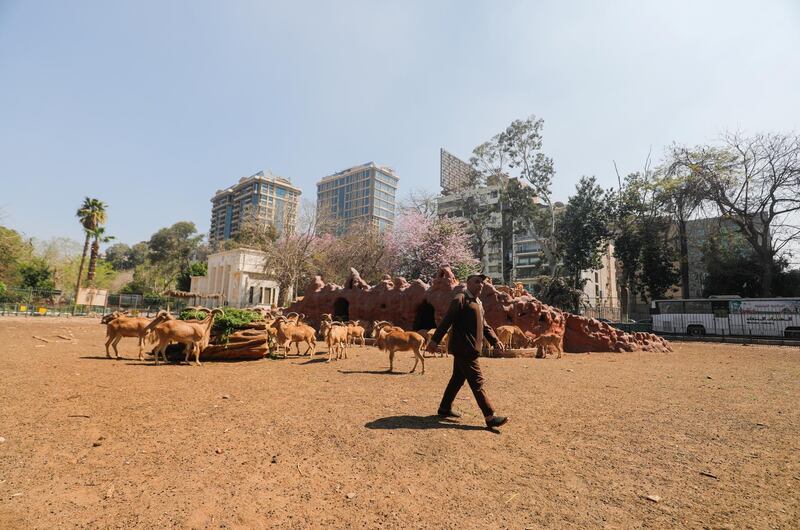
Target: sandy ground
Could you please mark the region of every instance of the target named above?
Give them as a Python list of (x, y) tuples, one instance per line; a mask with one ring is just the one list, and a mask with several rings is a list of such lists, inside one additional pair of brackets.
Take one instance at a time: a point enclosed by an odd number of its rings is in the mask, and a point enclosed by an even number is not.
[[(673, 354), (584, 354), (555, 359), (483, 359), (491, 399), (512, 421), (498, 434), (487, 431), (468, 389), (463, 389), (455, 406), (465, 416), (455, 423), (432, 418), (449, 374), (451, 359), (428, 359), (426, 375), (386, 374), (387, 357), (373, 348), (355, 348), (348, 359), (328, 364), (301, 358), (220, 364), (155, 366), (135, 360), (135, 339), (122, 340), (125, 361), (106, 360), (103, 348), (104, 327), (89, 320), (0, 318), (0, 467), (0, 528), (352, 528), (646, 528), (800, 528), (800, 352), (797, 348), (678, 344)], [(401, 353), (395, 368), (410, 370), (413, 356)], [(32, 335), (63, 342), (43, 343)]]

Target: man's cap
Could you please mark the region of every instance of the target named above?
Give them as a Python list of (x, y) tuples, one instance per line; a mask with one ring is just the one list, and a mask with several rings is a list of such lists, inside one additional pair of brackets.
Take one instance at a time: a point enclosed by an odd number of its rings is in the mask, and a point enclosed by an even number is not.
[(478, 277), (482, 280), (480, 281), (484, 281), (489, 278), (487, 275), (480, 273), (478, 274), (473, 274), (468, 276), (467, 281), (468, 281), (476, 277)]

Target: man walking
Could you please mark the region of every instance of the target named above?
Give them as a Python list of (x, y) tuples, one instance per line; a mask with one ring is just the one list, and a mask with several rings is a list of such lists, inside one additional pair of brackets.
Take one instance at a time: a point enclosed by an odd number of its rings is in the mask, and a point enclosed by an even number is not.
[(503, 349), (504, 345), (499, 340), (490, 326), (485, 323), (482, 305), (478, 297), (489, 277), (482, 274), (468, 276), (466, 292), (460, 293), (453, 298), (447, 313), (437, 328), (427, 347), (429, 352), (436, 352), (440, 342), (447, 331), (451, 329), (448, 347), (449, 353), (453, 354), (453, 373), (444, 393), (438, 412), (439, 416), (456, 418), (461, 416), (452, 410), (453, 401), (466, 380), (469, 385), (476, 400), (484, 415), (487, 427), (494, 428), (501, 426), (507, 422), (508, 418), (496, 415), (483, 387), (483, 379), (478, 359), (485, 338), (493, 347)]

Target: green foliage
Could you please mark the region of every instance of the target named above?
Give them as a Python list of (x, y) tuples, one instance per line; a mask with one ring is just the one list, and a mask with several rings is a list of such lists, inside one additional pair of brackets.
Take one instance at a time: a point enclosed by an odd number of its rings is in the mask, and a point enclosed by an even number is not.
[[(221, 342), (227, 342), (228, 337), (237, 330), (244, 329), (250, 324), (254, 322), (262, 321), (263, 317), (260, 313), (253, 311), (244, 309), (224, 308), (224, 314), (216, 314), (212, 330), (213, 334), (220, 337)], [(207, 313), (203, 311), (189, 310), (185, 310), (180, 313), (179, 319), (184, 320), (202, 320), (206, 318)]]
[(30, 243), (26, 242), (19, 233), (14, 230), (0, 226), (0, 280), (12, 286), (19, 284), (19, 268), (22, 262), (29, 259), (32, 254), (32, 248)]
[(53, 278), (53, 273), (46, 261), (40, 258), (34, 258), (29, 261), (22, 264), (19, 269), (19, 272), (21, 280), (19, 286), (24, 289), (47, 290), (52, 290), (56, 287)]
[(123, 243), (116, 243), (107, 248), (105, 254), (106, 260), (117, 270), (127, 270), (132, 268), (129, 263), (129, 256), (132, 248), (128, 245)]
[(533, 279), (532, 286), (532, 293), (536, 298), (545, 303), (564, 310), (576, 313), (580, 313), (580, 303), (583, 292), (581, 291), (582, 285), (578, 288), (572, 287), (565, 278), (559, 277), (552, 277), (543, 275)]
[(207, 262), (193, 262), (182, 271), (177, 281), (177, 289), (185, 291), (189, 291), (191, 287), (191, 276), (207, 276), (208, 268)]
[(4, 297), (8, 290), (6, 284), (1, 281), (0, 282), (0, 297)]
[(680, 275), (674, 264), (677, 259), (677, 254), (668, 241), (667, 232), (669, 227), (667, 220), (653, 219), (648, 221), (646, 225), (642, 227), (641, 252), (641, 271), (638, 277), (639, 290), (643, 298), (646, 292), (651, 299), (664, 298), (668, 291), (679, 279)]
[(151, 278), (151, 284), (154, 291), (164, 291), (175, 286), (182, 272), (186, 270), (189, 265), (194, 259), (204, 235), (198, 235), (194, 223), (182, 221), (174, 224), (170, 227), (161, 229), (152, 236), (148, 243), (149, 251), (148, 268)]
[[(762, 279), (763, 268), (758, 257), (747, 243), (741, 239), (726, 238), (726, 245), (720, 237), (709, 237), (703, 250), (703, 260), (707, 273), (704, 279), (703, 296), (720, 295), (738, 295), (744, 297), (760, 297), (763, 290)], [(788, 265), (786, 259), (775, 259), (772, 264), (773, 288), (775, 296), (800, 297), (800, 271), (787, 271)]]
[(611, 235), (610, 224), (612, 213), (610, 194), (597, 185), (595, 177), (582, 177), (576, 188), (576, 194), (571, 197), (558, 224), (558, 239), (564, 264), (564, 270), (574, 288), (579, 288), (581, 271), (591, 269), (599, 269), (602, 265), (603, 245)]
[(615, 211), (616, 222), (614, 239), (615, 245), (614, 253), (622, 267), (622, 275), (630, 295), (635, 290), (639, 292), (643, 300), (661, 298), (674, 284), (680, 276), (673, 263), (678, 259), (669, 236), (669, 218), (663, 215), (656, 195), (652, 172), (628, 174), (615, 202)]
[(99, 200), (85, 197), (84, 201), (76, 213), (76, 214), (85, 231), (91, 231), (104, 224), (107, 220), (106, 204)]

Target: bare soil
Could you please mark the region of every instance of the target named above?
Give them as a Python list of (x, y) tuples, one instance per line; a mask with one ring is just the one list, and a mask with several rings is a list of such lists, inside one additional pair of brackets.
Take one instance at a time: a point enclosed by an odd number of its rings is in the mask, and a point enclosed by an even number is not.
[[(561, 359), (482, 359), (489, 394), (500, 412), (512, 418), (499, 434), (488, 431), (467, 387), (455, 404), (464, 417), (451, 423), (433, 417), (451, 368), (451, 358), (426, 359), (427, 374), (386, 374), (388, 357), (371, 347), (351, 349), (348, 359), (328, 364), (297, 357), (239, 363), (157, 366), (136, 360), (136, 339), (122, 340), (123, 361), (105, 359), (104, 328), (94, 319), (0, 319), (0, 442), (0, 528), (544, 528), (799, 528), (800, 524), (800, 349), (788, 347), (677, 343), (675, 353), (567, 354)], [(395, 369), (410, 370), (414, 358), (400, 353)]]

